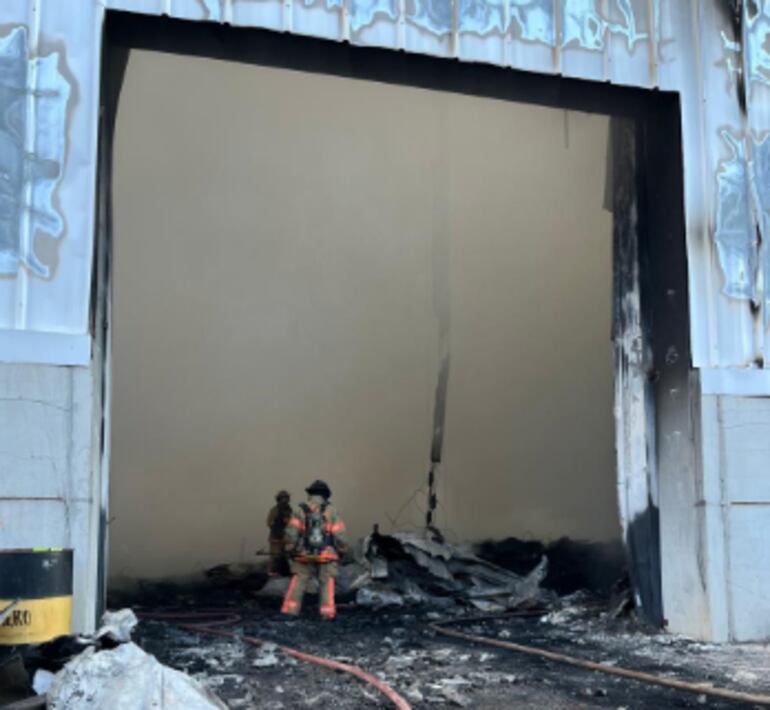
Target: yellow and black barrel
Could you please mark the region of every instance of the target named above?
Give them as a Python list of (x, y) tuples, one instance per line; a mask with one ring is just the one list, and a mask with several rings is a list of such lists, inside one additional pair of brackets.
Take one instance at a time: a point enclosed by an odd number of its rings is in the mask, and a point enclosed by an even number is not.
[(73, 551), (64, 549), (19, 549), (0, 551), (0, 646), (33, 644), (42, 643), (71, 632), (73, 577)]

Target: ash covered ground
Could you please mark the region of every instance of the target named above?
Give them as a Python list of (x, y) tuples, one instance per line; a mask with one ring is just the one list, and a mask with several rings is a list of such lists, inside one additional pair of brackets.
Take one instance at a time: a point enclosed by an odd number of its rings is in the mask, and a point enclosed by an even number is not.
[[(385, 680), (417, 709), (439, 707), (504, 708), (739, 708), (753, 705), (719, 700), (594, 673), (508, 651), (442, 637), (428, 627), (432, 621), (468, 611), (438, 611), (425, 605), (379, 610), (344, 603), (334, 623), (317, 620), (314, 597), (307, 598), (302, 618), (285, 622), (278, 611), (279, 598), (255, 598), (242, 590), (229, 589), (205, 594), (160, 595), (166, 608), (194, 611), (212, 607), (231, 610), (243, 619), (230, 630), (310, 653), (355, 664)], [(607, 606), (582, 593), (561, 599), (554, 610), (541, 615), (469, 622), (453, 627), (469, 633), (541, 647), (587, 659), (686, 680), (755, 693), (770, 692), (770, 648), (759, 645), (720, 647), (649, 631), (631, 618), (614, 619)], [(289, 658), (269, 644), (260, 649), (235, 641), (184, 631), (169, 623), (149, 620), (139, 624), (134, 640), (164, 663), (193, 675), (213, 690), (229, 707), (282, 709), (322, 707), (348, 708), (387, 707), (390, 703), (373, 688), (353, 677)], [(149, 611), (146, 598), (143, 607), (135, 603), (136, 612)]]

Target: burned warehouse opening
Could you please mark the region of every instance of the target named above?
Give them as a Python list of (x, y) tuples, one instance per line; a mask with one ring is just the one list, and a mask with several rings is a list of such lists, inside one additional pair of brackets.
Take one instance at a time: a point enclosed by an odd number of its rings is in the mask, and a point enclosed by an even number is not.
[[(163, 21), (149, 34), (140, 19), (120, 17), (110, 26), (104, 92), (110, 99), (104, 150), (111, 154), (109, 249), (112, 297), (111, 523), (108, 587), (118, 600), (163, 602), (163, 589), (256, 594), (264, 603), (301, 604), (281, 540), (288, 524), (310, 525), (299, 507), (305, 482), (319, 474), (334, 485), (333, 503), (344, 513), (350, 547), (336, 565), (337, 597), (371, 610), (412, 604), (495, 611), (544, 602), (549, 594), (591, 593), (618, 605), (632, 562), (633, 600), (647, 622), (661, 624), (654, 461), (621, 460), (622, 476), (646, 476), (648, 500), (626, 499), (618, 521), (614, 407), (630, 418), (644, 418), (639, 436), (654, 441), (652, 322), (655, 289), (682, 290), (686, 279), (683, 259), (662, 275), (648, 255), (663, 229), (682, 252), (678, 165), (648, 132), (676, 135), (677, 101), (562, 81), (511, 81), (500, 72), (436, 71), (433, 63), (257, 33), (226, 33)], [(325, 579), (310, 576), (322, 614), (330, 609)], [(660, 325), (686, 316), (686, 303), (660, 311)], [(281, 488), (268, 531), (260, 524)], [(629, 401), (613, 392), (622, 377)], [(648, 209), (648, 188), (663, 208)]]
[(75, 44), (72, 21), (38, 0), (14, 0), (0, 29), (0, 175), (0, 327), (0, 452), (14, 472), (0, 492), (0, 705), (12, 707), (380, 707), (752, 707), (770, 705), (766, 667), (767, 610), (764, 580), (766, 371), (765, 72), (769, 11), (758, 4), (657, 0), (366, 3), (361, 0), (79, 0), (84, 19)]
[[(255, 548), (267, 555), (263, 518), (279, 489), (289, 489), (295, 509), (310, 478), (328, 479), (353, 540), (365, 537), (376, 523), (382, 533), (433, 526), (453, 544), (511, 537), (608, 543), (619, 540), (612, 410), (613, 187), (610, 181), (610, 118), (598, 114), (534, 105), (506, 95), (498, 75), (468, 95), (461, 75), (435, 87), (409, 85), (410, 67), (381, 55), (370, 80), (351, 51), (316, 60), (312, 43), (272, 50), (246, 64), (231, 42), (231, 56), (211, 59), (133, 49), (128, 57), (116, 114), (112, 178), (113, 398), (112, 402), (110, 578), (183, 576), (223, 561), (252, 562)], [(562, 339), (574, 362), (565, 368), (557, 344)], [(156, 501), (148, 507), (145, 485), (155, 491)], [(184, 44), (186, 35), (169, 31), (174, 42)], [(295, 57), (287, 68), (272, 57)]]

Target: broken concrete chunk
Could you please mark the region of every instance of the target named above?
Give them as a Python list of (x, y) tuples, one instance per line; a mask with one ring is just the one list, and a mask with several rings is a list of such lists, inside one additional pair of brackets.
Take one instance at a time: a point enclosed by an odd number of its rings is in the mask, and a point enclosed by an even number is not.
[(407, 699), (415, 703), (420, 703), (424, 701), (424, 696), (420, 689), (418, 685), (415, 684), (409, 688), (404, 691), (404, 695), (405, 695)]
[(321, 706), (328, 707), (334, 707), (336, 699), (337, 698), (325, 690), (317, 695), (305, 699), (304, 704), (309, 707)]
[(223, 710), (227, 707), (206, 688), (185, 674), (165, 666), (133, 643), (125, 643), (111, 650), (97, 652), (92, 646), (70, 661), (54, 678), (48, 693), (48, 710), (93, 710), (98, 707), (113, 710), (135, 710), (139, 708), (162, 708), (166, 710)]
[(118, 643), (125, 643), (130, 642), (133, 630), (138, 623), (138, 619), (131, 609), (126, 608), (116, 611), (106, 611), (102, 617), (102, 625), (96, 635), (96, 639), (108, 638)]
[(407, 654), (395, 656), (390, 656), (385, 662), (386, 670), (401, 670), (410, 668), (413, 664), (416, 658), (415, 654), (411, 653), (407, 653)]
[(253, 667), (262, 668), (272, 667), (278, 665), (280, 661), (275, 652), (277, 649), (277, 644), (270, 642), (265, 642), (258, 650), (257, 656), (252, 663)]
[(467, 707), (471, 704), (471, 700), (467, 697), (462, 695), (459, 689), (463, 687), (471, 686), (473, 684), (464, 678), (457, 676), (449, 678), (446, 678), (432, 684), (431, 687), (439, 693), (439, 695), (451, 703), (461, 707)]
[(356, 594), (356, 604), (363, 606), (372, 607), (403, 606), (405, 603), (404, 595), (392, 590), (378, 586), (372, 585), (358, 590)]
[(274, 653), (271, 653), (258, 656), (252, 663), (253, 667), (262, 668), (272, 667), (278, 665), (279, 661), (278, 657)]
[(468, 707), (471, 703), (470, 699), (460, 694), (456, 688), (450, 687), (443, 687), (440, 691), (441, 695), (454, 704), (461, 707)]

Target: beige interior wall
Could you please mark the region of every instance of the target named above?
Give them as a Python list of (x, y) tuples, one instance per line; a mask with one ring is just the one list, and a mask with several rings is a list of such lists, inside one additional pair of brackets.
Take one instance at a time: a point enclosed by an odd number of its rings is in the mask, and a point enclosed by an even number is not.
[(604, 118), (484, 99), (187, 57), (132, 52), (118, 114), (114, 170), (114, 403), (112, 417), (110, 576), (175, 576), (224, 561), (248, 560), (266, 541), (265, 515), (277, 488), (288, 487), (297, 499), (309, 480), (325, 477), (355, 536), (380, 527), (420, 525), (425, 493), (407, 503), (427, 473), (441, 324), (448, 325), (451, 366), (439, 523), (458, 540), (513, 535), (606, 539), (618, 536), (612, 424), (611, 291), (611, 216), (602, 210), (608, 120)]

